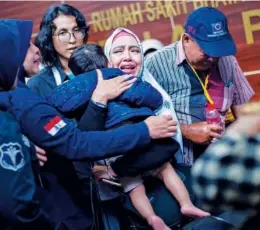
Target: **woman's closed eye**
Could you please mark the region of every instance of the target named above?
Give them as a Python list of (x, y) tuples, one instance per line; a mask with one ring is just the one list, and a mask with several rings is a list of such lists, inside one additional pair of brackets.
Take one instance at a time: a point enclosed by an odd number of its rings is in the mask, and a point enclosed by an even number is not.
[(121, 49), (115, 49), (115, 51), (114, 49), (112, 53), (115, 54), (120, 54), (124, 51)]
[(131, 51), (133, 53), (138, 53), (139, 54), (140, 53), (140, 49), (138, 48), (132, 48)]

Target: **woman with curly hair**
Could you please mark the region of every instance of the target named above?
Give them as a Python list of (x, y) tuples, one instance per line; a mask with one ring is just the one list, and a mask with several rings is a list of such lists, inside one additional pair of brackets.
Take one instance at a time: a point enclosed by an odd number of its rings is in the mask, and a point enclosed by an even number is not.
[(52, 90), (65, 81), (74, 77), (74, 76), (68, 66), (68, 61), (74, 49), (87, 42), (88, 36), (88, 30), (89, 28), (83, 14), (75, 8), (66, 4), (51, 6), (44, 15), (40, 25), (40, 30), (36, 38), (36, 44), (40, 50), (42, 58), (43, 70), (28, 81), (28, 86), (34, 91), (38, 93), (43, 97), (46, 97)]

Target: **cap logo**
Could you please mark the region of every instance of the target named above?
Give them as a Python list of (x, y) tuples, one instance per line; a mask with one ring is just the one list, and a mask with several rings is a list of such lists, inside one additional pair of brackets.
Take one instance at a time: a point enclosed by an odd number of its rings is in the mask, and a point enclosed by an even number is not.
[(213, 24), (214, 25), (214, 29), (217, 31), (219, 31), (222, 27), (222, 23), (215, 23), (215, 25)]
[(188, 32), (192, 34), (195, 34), (196, 30), (196, 29), (191, 26), (188, 26)]
[(228, 33), (226, 32), (228, 31), (224, 31), (223, 28), (222, 22), (219, 22), (211, 24), (212, 26), (212, 34), (209, 34), (206, 36), (211, 37), (217, 37), (222, 36)]

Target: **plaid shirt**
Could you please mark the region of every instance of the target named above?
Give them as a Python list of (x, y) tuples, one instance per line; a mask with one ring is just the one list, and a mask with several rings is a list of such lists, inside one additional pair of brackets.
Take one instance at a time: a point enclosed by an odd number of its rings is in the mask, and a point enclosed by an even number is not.
[(193, 191), (202, 202), (205, 209), (209, 210), (232, 209), (240, 210), (253, 209), (255, 210), (260, 204), (260, 134), (253, 137), (246, 136), (232, 132), (228, 132), (224, 138), (211, 145), (207, 150), (195, 163), (192, 169), (193, 181)]
[[(175, 43), (165, 47), (146, 59), (145, 64), (147, 68), (159, 83), (171, 97), (178, 119), (181, 124), (192, 124), (190, 123), (205, 121), (205, 108), (207, 101), (204, 95), (203, 90), (197, 78), (187, 63), (186, 58), (181, 41)], [(226, 113), (231, 106), (242, 104), (249, 101), (254, 93), (238, 64), (236, 58), (233, 56), (229, 56), (225, 57), (220, 57), (217, 68), (222, 80), (224, 84), (224, 88), (222, 94), (222, 105), (220, 109), (221, 112)], [(193, 165), (193, 149), (196, 148), (199, 155), (204, 149), (196, 145), (189, 140), (184, 138), (183, 141), (184, 149), (182, 163), (189, 165)], [(212, 95), (213, 99), (218, 94)]]

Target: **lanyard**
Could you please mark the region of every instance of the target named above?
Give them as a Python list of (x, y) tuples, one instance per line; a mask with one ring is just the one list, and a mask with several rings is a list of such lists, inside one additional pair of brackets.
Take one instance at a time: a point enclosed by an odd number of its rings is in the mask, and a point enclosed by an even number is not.
[(210, 104), (214, 104), (214, 102), (211, 97), (209, 93), (208, 92), (207, 88), (209, 76), (208, 74), (205, 80), (205, 84), (203, 84), (203, 83), (196, 71), (193, 66), (188, 63), (195, 75), (199, 81), (203, 89), (204, 93), (204, 94), (206, 98)]

